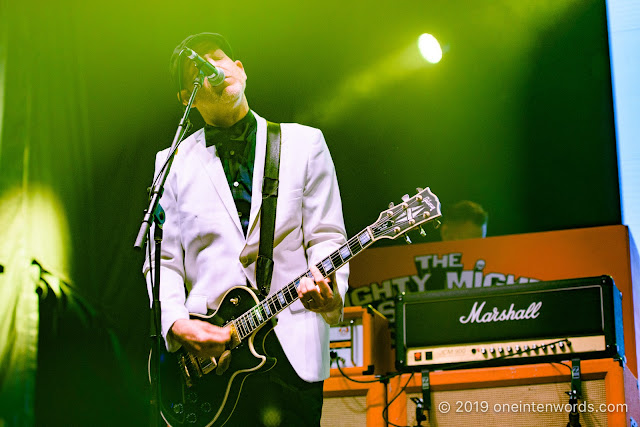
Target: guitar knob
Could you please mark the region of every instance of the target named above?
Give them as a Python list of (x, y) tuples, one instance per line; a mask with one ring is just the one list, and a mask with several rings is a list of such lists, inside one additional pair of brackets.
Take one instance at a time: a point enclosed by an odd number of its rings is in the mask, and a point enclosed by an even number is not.
[(201, 410), (206, 413), (211, 412), (212, 408), (212, 405), (208, 402), (204, 402), (201, 406)]
[(183, 404), (179, 403), (173, 407), (174, 414), (182, 414), (184, 410), (184, 408)]
[(189, 392), (191, 393), (188, 393), (187, 397), (190, 402), (194, 402), (194, 403), (198, 400), (198, 396), (197, 393), (193, 392)]
[(186, 418), (187, 422), (193, 424), (195, 424), (197, 420), (197, 415), (194, 413), (189, 413)]

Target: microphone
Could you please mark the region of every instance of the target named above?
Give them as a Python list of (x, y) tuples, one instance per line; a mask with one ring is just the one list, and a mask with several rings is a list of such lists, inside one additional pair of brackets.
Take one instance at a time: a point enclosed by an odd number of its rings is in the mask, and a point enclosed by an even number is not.
[(223, 70), (213, 65), (200, 56), (194, 51), (186, 46), (182, 52), (186, 54), (189, 59), (193, 60), (198, 69), (206, 75), (209, 82), (212, 86), (216, 86), (221, 84), (224, 81), (225, 77)]

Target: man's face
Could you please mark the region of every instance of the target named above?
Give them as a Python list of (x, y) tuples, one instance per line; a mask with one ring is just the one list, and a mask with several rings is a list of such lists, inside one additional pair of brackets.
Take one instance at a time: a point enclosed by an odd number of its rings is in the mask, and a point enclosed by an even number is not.
[[(206, 108), (207, 104), (216, 104), (221, 102), (234, 104), (243, 100), (247, 77), (242, 64), (239, 60), (234, 61), (230, 58), (219, 48), (213, 47), (201, 56), (206, 60), (223, 71), (225, 76), (224, 82), (216, 86), (212, 86), (205, 77), (203, 85), (196, 95), (194, 106), (199, 109)], [(193, 83), (199, 72), (194, 62), (186, 57), (183, 62), (183, 81), (185, 90), (182, 91), (182, 100), (186, 103), (190, 95), (193, 88)]]

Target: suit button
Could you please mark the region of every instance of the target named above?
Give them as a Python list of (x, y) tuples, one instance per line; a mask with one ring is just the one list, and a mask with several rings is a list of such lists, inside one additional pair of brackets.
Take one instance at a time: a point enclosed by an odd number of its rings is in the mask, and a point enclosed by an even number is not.
[(246, 266), (248, 262), (248, 261), (247, 257), (244, 257), (244, 256), (240, 258), (240, 261), (243, 266)]

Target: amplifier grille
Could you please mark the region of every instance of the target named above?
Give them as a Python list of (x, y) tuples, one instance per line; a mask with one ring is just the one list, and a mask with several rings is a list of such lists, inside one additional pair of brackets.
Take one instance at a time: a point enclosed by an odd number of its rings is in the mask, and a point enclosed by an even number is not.
[[(568, 421), (568, 413), (563, 410), (557, 411), (527, 411), (526, 403), (531, 403), (547, 405), (563, 405), (568, 403), (568, 396), (564, 393), (570, 390), (570, 383), (550, 383), (476, 389), (437, 391), (431, 393), (432, 399), (431, 422), (423, 422), (422, 426), (495, 426), (506, 425), (514, 427), (549, 426), (566, 426)], [(606, 402), (605, 381), (601, 379), (582, 382), (584, 400), (597, 406)], [(583, 427), (599, 427), (608, 425), (607, 412), (593, 412), (580, 413), (580, 422)], [(410, 397), (422, 398), (422, 393), (407, 393), (407, 425), (417, 425), (415, 413), (415, 405)], [(463, 405), (456, 402), (486, 402), (488, 408), (487, 412), (475, 411), (464, 411)], [(516, 408), (522, 407), (522, 412), (511, 411), (507, 412), (502, 410), (505, 404), (517, 404)], [(451, 411), (445, 414), (438, 410), (438, 405), (446, 402), (451, 405)], [(497, 412), (493, 408), (500, 408)]]
[(325, 397), (324, 399), (321, 422), (321, 427), (352, 426), (365, 426), (367, 409), (366, 400), (366, 395), (361, 396)]

